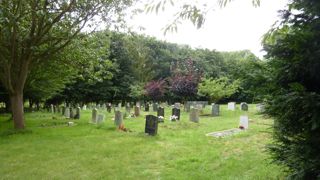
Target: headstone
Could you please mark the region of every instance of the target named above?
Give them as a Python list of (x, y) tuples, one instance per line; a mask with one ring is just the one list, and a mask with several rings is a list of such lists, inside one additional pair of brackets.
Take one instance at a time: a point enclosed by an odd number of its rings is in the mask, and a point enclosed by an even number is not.
[(198, 123), (199, 121), (199, 110), (197, 108), (191, 107), (190, 111), (189, 118), (190, 121)]
[(175, 115), (173, 116), (177, 116), (177, 120), (180, 120), (180, 109), (176, 108), (173, 108), (172, 111), (172, 116)]
[(244, 102), (240, 104), (240, 109), (243, 111), (248, 111), (248, 104)]
[(159, 107), (157, 111), (158, 121), (159, 122), (164, 122), (164, 108), (163, 107)]
[(87, 110), (87, 106), (85, 105), (83, 105), (82, 110)]
[(147, 102), (145, 105), (145, 111), (148, 112), (149, 110), (149, 104)]
[(265, 105), (261, 103), (260, 103), (256, 105), (256, 108), (258, 112), (263, 112), (265, 109)]
[(203, 114), (203, 105), (201, 104), (196, 104), (195, 108), (197, 108), (200, 114)]
[(174, 106), (174, 108), (180, 109), (180, 103), (175, 103)]
[(219, 116), (220, 112), (220, 108), (219, 104), (217, 104), (213, 103), (212, 106), (212, 110), (211, 115), (214, 116)]
[(239, 127), (241, 129), (248, 129), (249, 123), (249, 121), (248, 116), (240, 116), (240, 120)]
[(92, 111), (92, 116), (91, 121), (92, 123), (96, 123), (97, 121), (97, 115), (98, 111), (95, 107)]
[(107, 112), (111, 113), (112, 105), (111, 103), (108, 103), (106, 107), (107, 108)]
[(97, 104), (96, 107), (98, 109), (100, 109), (101, 108), (100, 104)]
[(123, 122), (123, 117), (121, 112), (120, 111), (116, 111), (115, 114), (115, 121), (114, 122), (117, 127), (119, 127)]
[(153, 103), (153, 111), (156, 112), (157, 112), (158, 108), (158, 103)]
[(134, 114), (137, 118), (140, 114), (140, 107), (139, 106), (135, 106), (134, 110)]
[(234, 102), (229, 102), (228, 105), (228, 110), (230, 110), (234, 111), (236, 108), (236, 103)]
[(62, 106), (62, 115), (66, 114), (65, 113), (65, 109), (66, 110), (65, 106)]
[(158, 117), (151, 115), (147, 115), (146, 117), (145, 132), (146, 133), (150, 135), (157, 135), (158, 125)]
[(105, 120), (105, 115), (103, 114), (98, 114), (96, 122), (98, 123), (96, 124), (102, 124)]
[(51, 106), (51, 113), (52, 113), (56, 112), (54, 110), (54, 105), (53, 104), (49, 105)]
[(125, 110), (126, 108), (126, 113), (129, 114), (130, 114), (131, 110), (131, 106), (129, 102), (128, 104), (127, 102), (126, 106)]
[(70, 118), (74, 118), (74, 114), (73, 109), (72, 107), (68, 108), (70, 109)]
[(68, 108), (65, 108), (65, 112), (64, 115), (66, 118), (70, 118), (70, 108), (66, 107)]
[(74, 119), (80, 119), (80, 114), (81, 108), (79, 107), (77, 108), (76, 109), (76, 114), (74, 115)]
[(105, 110), (106, 110), (106, 104), (104, 102), (102, 105), (102, 109)]

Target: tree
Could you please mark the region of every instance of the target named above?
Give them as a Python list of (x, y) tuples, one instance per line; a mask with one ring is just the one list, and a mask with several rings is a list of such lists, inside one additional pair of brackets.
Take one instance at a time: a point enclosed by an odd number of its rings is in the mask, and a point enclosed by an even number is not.
[(111, 17), (120, 13), (130, 2), (126, 0), (122, 1), (96, 0), (90, 0), (78, 1), (74, 0), (66, 1), (30, 0), (26, 1), (22, 0), (14, 0), (10, 1), (0, 1), (0, 11), (0, 74), (1, 82), (8, 92), (11, 102), (14, 127), (20, 129), (25, 127), (24, 119), (23, 94), (25, 84), (28, 74), (32, 67), (42, 61), (46, 61), (63, 49), (73, 40), (86, 25), (94, 25), (93, 17), (100, 14), (103, 14), (104, 19), (111, 23)]
[(320, 92), (320, 74), (319, 76), (320, 63), (319, 59), (320, 55), (320, 33), (319, 29), (320, 25), (320, 2), (313, 0), (293, 0), (289, 6), (289, 9), (282, 11), (282, 22), (267, 34), (264, 41), (264, 47), (267, 52), (268, 63), (272, 69), (271, 75), (273, 83), (269, 87), (270, 97), (267, 102), (266, 113), (274, 118), (274, 142), (269, 146), (275, 162), (288, 167), (291, 179), (320, 179), (320, 173)]
[(162, 80), (157, 80), (159, 81), (152, 81), (148, 82), (145, 86), (145, 94), (149, 97), (154, 101), (160, 100), (164, 95), (165, 91), (165, 89), (166, 81)]
[(203, 95), (208, 96), (210, 100), (216, 103), (218, 101), (222, 98), (226, 98), (230, 96), (236, 92), (239, 87), (239, 85), (240, 81), (236, 80), (232, 82), (226, 77), (220, 77), (222, 78), (214, 79), (204, 79), (199, 85), (199, 89), (198, 87), (199, 93), (198, 91), (199, 95)]

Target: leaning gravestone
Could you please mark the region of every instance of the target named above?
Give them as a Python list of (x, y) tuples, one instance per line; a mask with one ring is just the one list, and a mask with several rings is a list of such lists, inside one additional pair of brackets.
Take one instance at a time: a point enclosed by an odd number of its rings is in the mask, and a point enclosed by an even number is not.
[(80, 114), (81, 108), (79, 107), (77, 108), (76, 109), (76, 114), (74, 115), (74, 119), (80, 119)]
[(158, 108), (158, 103), (153, 103), (153, 111), (156, 112), (157, 112)]
[(239, 127), (241, 129), (248, 129), (249, 123), (249, 121), (248, 116), (240, 116), (240, 120)]
[(180, 121), (180, 109), (176, 108), (173, 108), (172, 111), (172, 116), (176, 116), (178, 121), (179, 119)]
[(220, 110), (219, 104), (217, 104), (213, 103), (212, 106), (212, 110), (211, 115), (214, 116), (219, 116)]
[(229, 102), (228, 105), (228, 110), (230, 110), (234, 111), (236, 108), (236, 103), (234, 102)]
[(147, 115), (146, 117), (145, 132), (146, 133), (150, 135), (154, 135), (153, 136), (157, 134), (158, 126), (158, 117), (151, 115)]
[(119, 127), (123, 122), (123, 117), (121, 112), (120, 111), (116, 111), (115, 114), (115, 121), (114, 122), (117, 127)]
[(190, 111), (189, 118), (190, 121), (198, 123), (199, 121), (199, 110), (197, 108), (191, 107)]
[(149, 110), (149, 104), (147, 102), (145, 105), (145, 112), (148, 112)]
[[(164, 122), (164, 108), (163, 107), (159, 107), (157, 111), (158, 121), (159, 122)], [(159, 118), (160, 117), (162, 118)]]
[(98, 111), (95, 107), (92, 111), (92, 116), (91, 121), (92, 123), (96, 123), (97, 121), (97, 115)]
[(240, 104), (240, 109), (243, 111), (248, 111), (248, 104), (244, 102)]
[(98, 114), (96, 122), (98, 123), (96, 124), (102, 124), (105, 120), (105, 118), (104, 114)]
[(140, 114), (140, 107), (139, 106), (135, 106), (134, 110), (134, 114), (137, 118)]
[(70, 118), (70, 108), (66, 107), (68, 108), (65, 108), (65, 112), (64, 115), (66, 118)]
[(73, 109), (72, 107), (68, 108), (70, 109), (70, 118), (74, 118), (74, 114)]

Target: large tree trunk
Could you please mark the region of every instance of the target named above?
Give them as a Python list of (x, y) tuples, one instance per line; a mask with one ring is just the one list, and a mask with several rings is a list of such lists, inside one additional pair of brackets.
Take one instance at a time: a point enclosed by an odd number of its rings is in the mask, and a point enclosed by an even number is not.
[(10, 95), (10, 100), (12, 113), (14, 125), (15, 130), (16, 129), (23, 129), (25, 128), (24, 119), (24, 113), (23, 98), (23, 94), (22, 92), (18, 92)]

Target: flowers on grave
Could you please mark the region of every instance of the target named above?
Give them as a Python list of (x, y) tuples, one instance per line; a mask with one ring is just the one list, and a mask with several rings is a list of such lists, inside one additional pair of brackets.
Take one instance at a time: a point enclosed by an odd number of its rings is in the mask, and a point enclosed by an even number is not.
[(162, 116), (158, 116), (158, 119), (164, 119), (164, 117)]
[(169, 120), (170, 118), (170, 121), (175, 121), (179, 118), (177, 117), (179, 116), (174, 115), (170, 116)]

